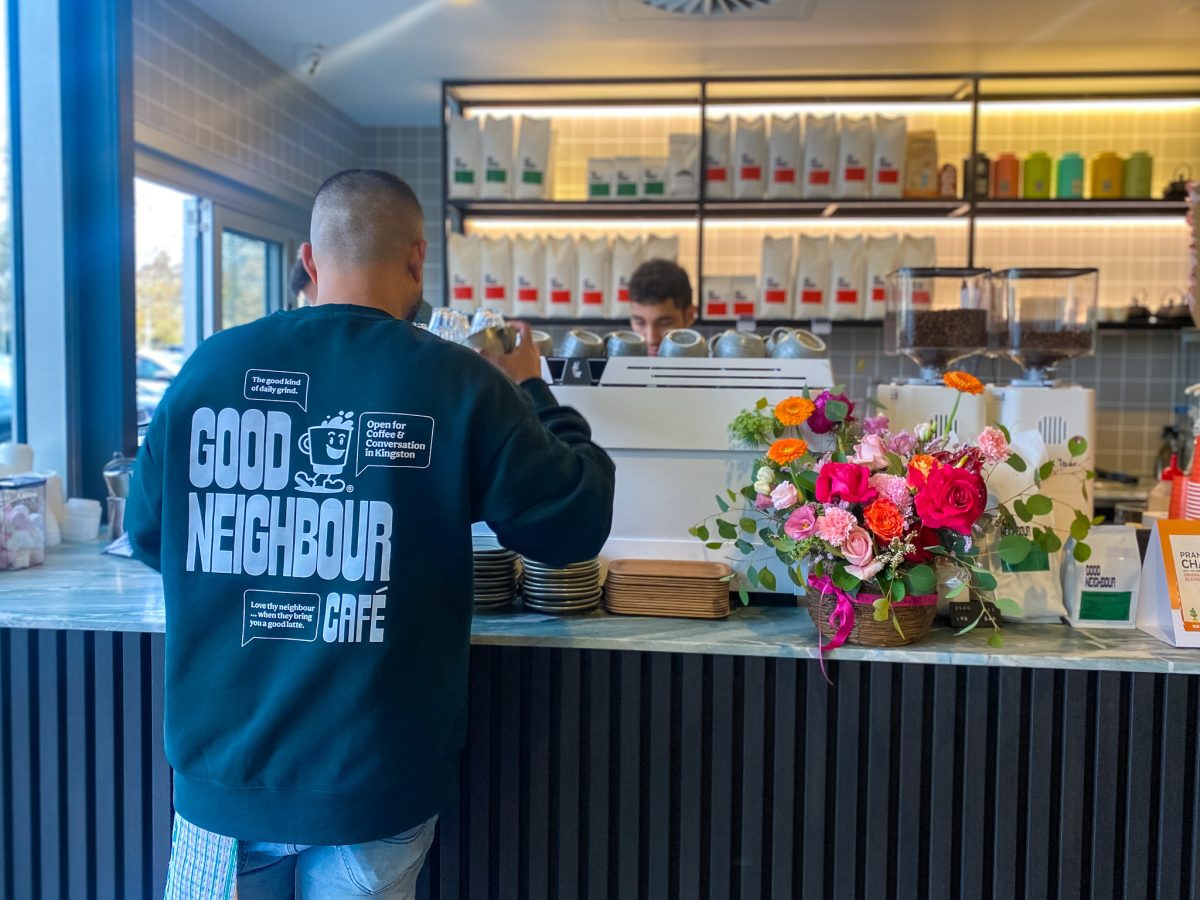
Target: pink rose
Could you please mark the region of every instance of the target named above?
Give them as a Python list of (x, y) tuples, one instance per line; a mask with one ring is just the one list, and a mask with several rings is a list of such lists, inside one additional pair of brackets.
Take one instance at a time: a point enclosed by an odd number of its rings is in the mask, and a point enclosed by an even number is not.
[(816, 515), (812, 507), (806, 504), (793, 511), (784, 524), (784, 531), (787, 536), (795, 540), (803, 540), (812, 536), (816, 531)]
[(772, 504), (771, 497), (766, 494), (758, 494), (754, 500), (755, 509), (759, 511), (765, 511), (771, 508)]
[(793, 483), (789, 481), (784, 481), (775, 487), (770, 494), (771, 501), (775, 509), (781, 511), (789, 509), (798, 503), (798, 493), (797, 489)]
[(965, 469), (942, 465), (931, 472), (924, 486), (917, 494), (915, 500), (916, 510), (923, 524), (929, 528), (948, 528), (967, 536), (984, 511), (987, 499), (987, 489), (981, 476)]
[(882, 570), (884, 564), (879, 560), (874, 560), (865, 566), (847, 565), (845, 569), (848, 573), (858, 578), (862, 581), (866, 581), (872, 578)]
[(851, 530), (856, 524), (856, 519), (851, 513), (838, 507), (828, 507), (822, 515), (818, 517), (816, 524), (817, 532), (821, 539), (833, 546), (838, 547), (844, 542), (849, 535)]
[(912, 432), (906, 431), (901, 431), (891, 435), (888, 442), (888, 449), (892, 452), (904, 456), (911, 455), (915, 450), (918, 442), (916, 437)]
[(978, 448), (984, 459), (990, 462), (997, 463), (1006, 461), (1011, 456), (1011, 450), (1008, 443), (1003, 434), (998, 428), (989, 425), (980, 434), (977, 441)]
[(886, 431), (889, 425), (889, 418), (885, 415), (867, 416), (863, 422), (863, 427), (864, 433), (870, 435), (881, 434)]
[(857, 566), (864, 566), (868, 564), (874, 559), (873, 544), (870, 534), (860, 526), (853, 526), (841, 546), (841, 551), (848, 563)]
[(877, 496), (869, 484), (870, 470), (861, 465), (850, 463), (836, 463), (830, 462), (822, 466), (818, 473), (815, 488), (816, 499), (822, 503), (830, 503), (842, 500), (852, 503), (868, 503)]
[(866, 434), (856, 446), (854, 455), (850, 458), (850, 462), (865, 466), (869, 469), (882, 469), (888, 466), (887, 451), (881, 436), (877, 434)]
[(870, 476), (869, 485), (882, 497), (889, 500), (902, 512), (906, 512), (912, 506), (912, 497), (905, 477), (881, 473)]

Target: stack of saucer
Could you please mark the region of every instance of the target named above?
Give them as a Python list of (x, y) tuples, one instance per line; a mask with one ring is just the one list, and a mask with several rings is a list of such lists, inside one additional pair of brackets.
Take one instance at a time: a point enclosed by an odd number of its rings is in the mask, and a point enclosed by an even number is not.
[(600, 563), (598, 559), (575, 563), (563, 568), (555, 568), (523, 557), (523, 573), (522, 590), (525, 606), (541, 612), (565, 614), (585, 612), (598, 607), (602, 595)]
[(725, 564), (697, 561), (655, 560), (627, 560), (611, 560), (605, 587), (606, 598), (605, 605), (610, 612), (623, 614), (699, 618), (722, 618), (729, 615), (729, 577), (732, 570)]
[(505, 607), (512, 603), (517, 593), (517, 583), (516, 566), (517, 554), (506, 549), (475, 549), (473, 553), (474, 567), (474, 606), (476, 611), (491, 611)]

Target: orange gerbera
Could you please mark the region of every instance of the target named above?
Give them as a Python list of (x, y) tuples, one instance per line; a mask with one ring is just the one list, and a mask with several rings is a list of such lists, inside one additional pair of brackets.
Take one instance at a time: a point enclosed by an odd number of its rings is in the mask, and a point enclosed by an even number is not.
[(967, 372), (955, 370), (945, 373), (943, 380), (946, 385), (963, 393), (974, 395), (983, 393), (984, 387), (980, 380)]
[(905, 527), (903, 515), (898, 508), (890, 499), (878, 499), (864, 509), (864, 519), (869, 529), (883, 541), (888, 542), (902, 535)]
[(786, 465), (806, 454), (808, 450), (808, 445), (804, 440), (787, 438), (776, 440), (770, 447), (767, 455), (775, 463), (782, 466)]
[(803, 397), (794, 396), (781, 401), (775, 408), (774, 413), (779, 422), (786, 426), (797, 426), (806, 422), (815, 410), (815, 404), (810, 400)]

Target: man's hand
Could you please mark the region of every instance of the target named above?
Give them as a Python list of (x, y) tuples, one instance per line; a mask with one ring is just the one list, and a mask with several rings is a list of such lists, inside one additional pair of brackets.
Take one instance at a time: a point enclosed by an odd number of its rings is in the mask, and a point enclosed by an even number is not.
[(481, 350), (480, 354), (491, 362), (517, 384), (532, 378), (541, 378), (541, 368), (540, 355), (532, 337), (530, 325), (525, 322), (512, 321), (508, 323), (517, 330), (517, 343), (513, 351), (507, 354), (490, 352)]

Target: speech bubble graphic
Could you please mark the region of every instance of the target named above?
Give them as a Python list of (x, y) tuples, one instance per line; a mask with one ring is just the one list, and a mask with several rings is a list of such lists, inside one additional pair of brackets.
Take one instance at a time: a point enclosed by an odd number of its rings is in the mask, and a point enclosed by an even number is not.
[(250, 369), (245, 373), (244, 398), (248, 400), (263, 400), (271, 402), (295, 403), (307, 413), (307, 401), (309, 386), (309, 377), (307, 373), (260, 369)]
[(251, 589), (244, 592), (244, 600), (241, 647), (256, 639), (285, 640), (312, 642), (316, 640), (320, 613), (320, 596), (315, 593), (302, 593)]
[(371, 467), (416, 468), (427, 468), (430, 464), (435, 420), (429, 416), (413, 414), (385, 412), (360, 413), (357, 434), (357, 459), (356, 476)]

